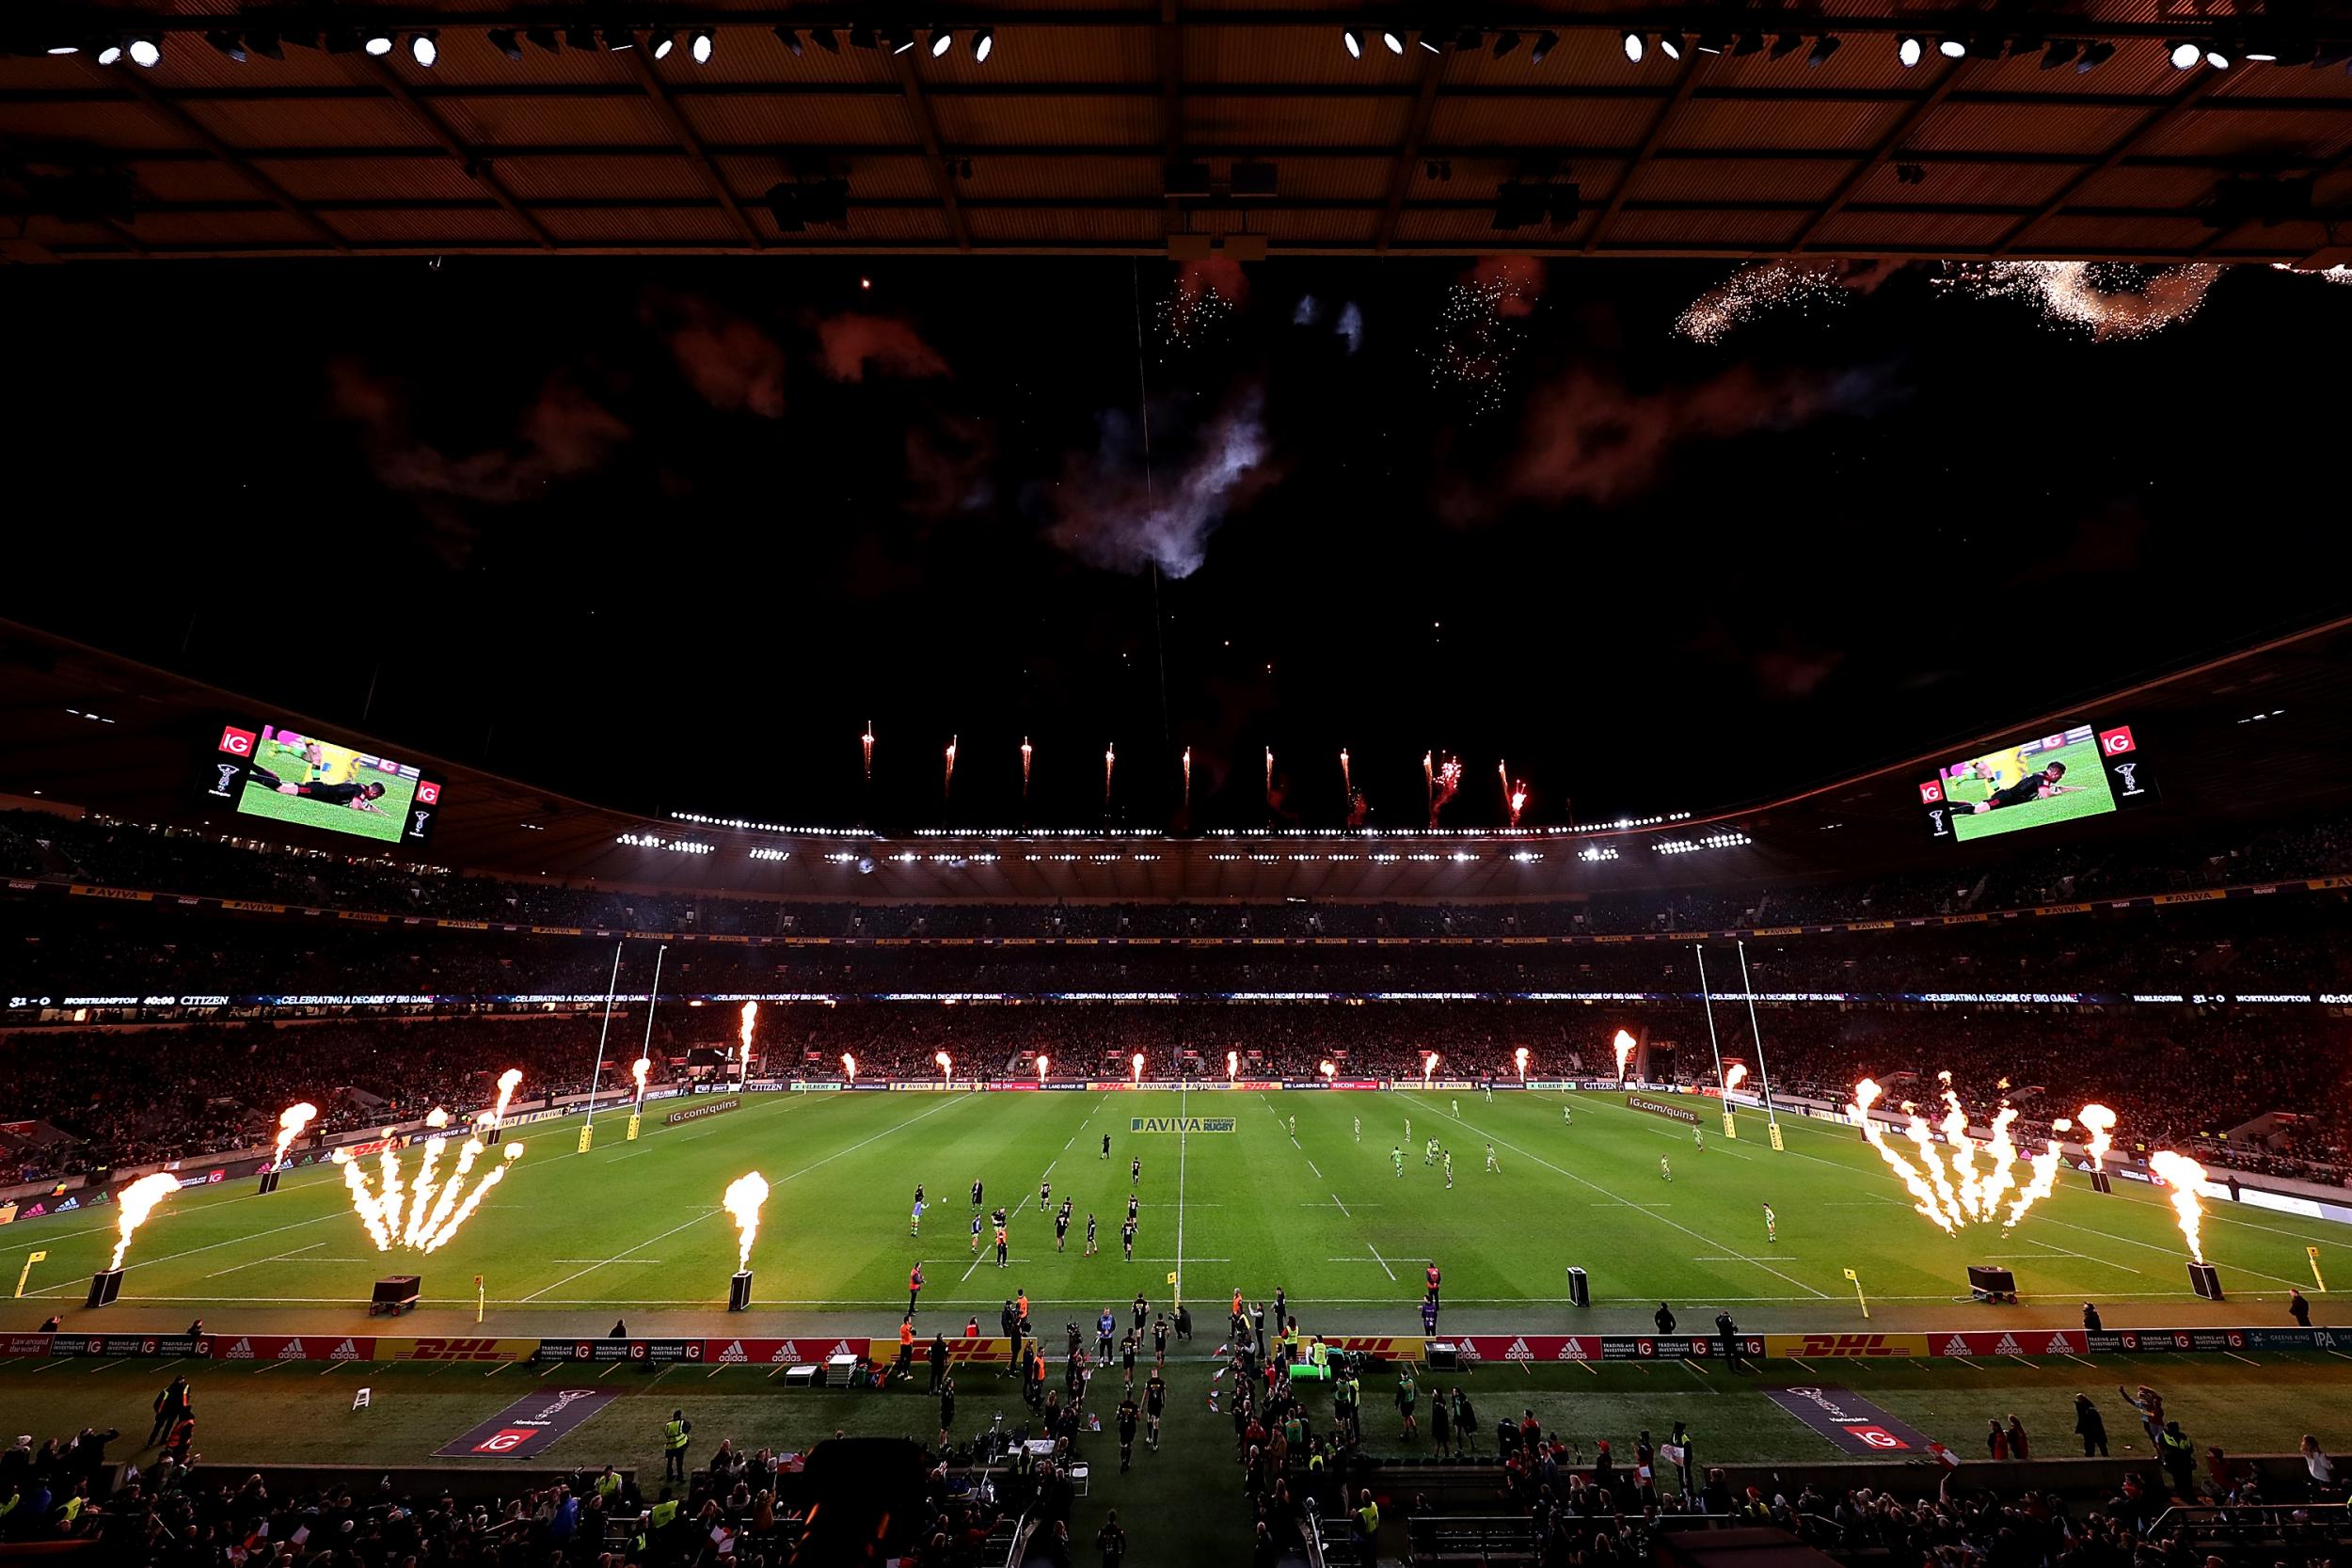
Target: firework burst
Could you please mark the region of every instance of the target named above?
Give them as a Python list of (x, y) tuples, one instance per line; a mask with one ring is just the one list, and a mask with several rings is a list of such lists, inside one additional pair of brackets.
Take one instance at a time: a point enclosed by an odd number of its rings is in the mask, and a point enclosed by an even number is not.
[(2071, 261), (1996, 261), (1988, 263), (1949, 263), (1937, 280), (1939, 286), (1986, 299), (2022, 300), (2036, 305), (2052, 329), (2087, 332), (2096, 341), (2143, 339), (2194, 315), (2224, 269), (2213, 263), (2190, 263), (2156, 268), (2122, 264)]
[(1248, 288), (1240, 264), (1217, 256), (1206, 260), (1184, 263), (1172, 293), (1156, 307), (1157, 328), (1165, 347), (1170, 351), (1195, 352), (1202, 349), (1230, 330)]
[(1524, 322), (1542, 293), (1542, 264), (1529, 257), (1496, 257), (1481, 262), (1468, 277), (1450, 286), (1441, 304), (1431, 342), (1424, 352), (1433, 388), (1461, 396), (1472, 419), (1500, 412), (1508, 388), (1508, 372), (1526, 339)]
[(1770, 311), (1792, 308), (1800, 311), (1842, 301), (1848, 292), (1840, 285), (1837, 262), (1773, 261), (1740, 269), (1724, 282), (1701, 294), (1676, 319), (1672, 330), (1677, 336), (1704, 344), (1716, 344), (1735, 329)]

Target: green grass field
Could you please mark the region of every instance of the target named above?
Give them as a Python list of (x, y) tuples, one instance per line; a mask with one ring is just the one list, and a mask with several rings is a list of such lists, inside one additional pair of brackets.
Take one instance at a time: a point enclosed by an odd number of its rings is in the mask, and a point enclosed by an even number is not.
[[(381, 782), (386, 793), (375, 802), (377, 813), (361, 812), (349, 807), (279, 794), (249, 778), (245, 784), (238, 804), (239, 812), (327, 831), (346, 832), (388, 842), (398, 841), (415, 792), (416, 782), (400, 774), (371, 771), (354, 775), (360, 782)], [(301, 752), (272, 741), (262, 746), (255, 758), (256, 767), (276, 772), (291, 784), (309, 777)]]
[[(217, 1330), (261, 1315), (348, 1327), (379, 1274), (421, 1271), (428, 1307), (472, 1308), (472, 1275), (485, 1275), (491, 1317), (519, 1333), (602, 1328), (613, 1310), (692, 1317), (697, 1328), (761, 1332), (740, 1317), (721, 1323), (737, 1236), (719, 1201), (730, 1180), (757, 1168), (772, 1185), (753, 1259), (755, 1308), (886, 1334), (903, 1307), (908, 1267), (925, 1264), (924, 1330), (977, 1313), (990, 1333), (1001, 1300), (1025, 1289), (1050, 1329), (1141, 1291), (1165, 1303), (1170, 1271), (1215, 1324), (1233, 1289), (1256, 1299), (1283, 1285), (1304, 1326), (1413, 1334), (1424, 1260), (1443, 1266), (1449, 1328), (1643, 1330), (1661, 1298), (1701, 1331), (1721, 1306), (1750, 1329), (1860, 1326), (1845, 1268), (1860, 1272), (1880, 1322), (2003, 1327), (1963, 1302), (1967, 1262), (2001, 1261), (2067, 1324), (2083, 1299), (2100, 1300), (2112, 1325), (2171, 1319), (2193, 1306), (2173, 1214), (2153, 1191), (2124, 1181), (2106, 1197), (2071, 1174), (2012, 1236), (1980, 1229), (1947, 1238), (1915, 1212), (1869, 1148), (1845, 1126), (1784, 1119), (1787, 1152), (1767, 1148), (1761, 1115), (1741, 1113), (1740, 1140), (1725, 1142), (1710, 1119), (1703, 1153), (1687, 1126), (1627, 1109), (1621, 1096), (1430, 1091), (752, 1095), (742, 1111), (667, 1130), (651, 1111), (641, 1141), (623, 1142), (624, 1112), (600, 1116), (594, 1152), (576, 1154), (577, 1120), (519, 1129), (527, 1152), (453, 1243), (425, 1259), (373, 1249), (332, 1166), (294, 1171), (277, 1195), (256, 1196), (251, 1179), (171, 1197), (135, 1240), (115, 1323), (151, 1307), (156, 1328), (200, 1311)], [(2233, 1294), (2230, 1321), (2282, 1322), (2275, 1303), (2309, 1278), (2307, 1244), (2338, 1279), (2352, 1279), (2352, 1234), (2345, 1227), (2213, 1203), (2204, 1245)], [(0, 1265), (43, 1247), (26, 1307), (73, 1307), (113, 1242), (114, 1214), (103, 1211), (16, 1223)], [(968, 1186), (977, 1176), (1012, 1213), (1009, 1269), (970, 1248)], [(1235, 1120), (1232, 1132), (1130, 1133), (1129, 1119), (1182, 1111)], [(1068, 1251), (1037, 1204), (1041, 1179), (1077, 1202)], [(1134, 1155), (1142, 1158), (1136, 1260), (1122, 1260), (1119, 1243)], [(1590, 1271), (1596, 1307), (1569, 1321), (1563, 1269), (1573, 1262)], [(1455, 1154), (1452, 1191), (1419, 1146), (1435, 1134)], [(915, 1182), (930, 1201), (919, 1240), (907, 1235)], [(1088, 1212), (1100, 1219), (1101, 1255), (1082, 1255)], [(1779, 1240), (1767, 1243), (1759, 1205), (1776, 1208)], [(1481, 1169), (1490, 1141), (1502, 1170)]]
[[(1958, 838), (1963, 842), (2015, 831), (2067, 821), (2113, 810), (2116, 803), (2094, 739), (2086, 739), (2032, 757), (2037, 764), (2060, 763), (2067, 768), (2062, 783), (2081, 786), (2081, 791), (2001, 808), (1988, 814), (1955, 816), (1954, 826)], [(1955, 801), (1981, 801), (1990, 792), (1985, 784), (1970, 778), (1950, 782), (1947, 796)]]
[[(2352, 1232), (2244, 1211), (2208, 1214), (2206, 1246), (2234, 1298), (2216, 1308), (2190, 1295), (2170, 1209), (2131, 1182), (2102, 1197), (2073, 1177), (2013, 1235), (1947, 1239), (1909, 1209), (1872, 1152), (1842, 1126), (1785, 1120), (1786, 1152), (1768, 1148), (1761, 1115), (1742, 1112), (1738, 1142), (1627, 1109), (1621, 1095), (1438, 1092), (823, 1094), (749, 1096), (743, 1110), (624, 1141), (625, 1112), (599, 1117), (594, 1152), (578, 1156), (576, 1118), (519, 1130), (527, 1152), (464, 1232), (429, 1259), (373, 1251), (332, 1166), (297, 1170), (270, 1196), (249, 1179), (169, 1198), (135, 1239), (119, 1305), (92, 1313), (78, 1303), (114, 1239), (112, 1212), (51, 1216), (1, 1229), (0, 1269), (44, 1248), (15, 1326), (62, 1310), (68, 1329), (179, 1329), (201, 1314), (214, 1332), (470, 1332), (473, 1274), (487, 1279), (486, 1334), (599, 1334), (624, 1311), (634, 1334), (892, 1333), (918, 1258), (930, 1278), (918, 1325), (955, 1334), (970, 1314), (991, 1334), (1002, 1298), (1025, 1288), (1045, 1339), (1140, 1291), (1164, 1304), (1178, 1262), (1204, 1336), (1177, 1348), (1164, 1449), (1120, 1477), (1108, 1437), (1093, 1439), (1094, 1483), (1074, 1522), (1081, 1542), (1117, 1506), (1142, 1568), (1232, 1557), (1248, 1549), (1229, 1421), (1206, 1404), (1225, 1300), (1285, 1286), (1306, 1330), (1417, 1334), (1422, 1260), (1446, 1269), (1447, 1328), (1478, 1332), (1643, 1331), (1661, 1297), (1702, 1332), (1721, 1306), (1750, 1330), (2073, 1323), (2082, 1299), (2100, 1300), (2109, 1327), (2166, 1321), (2283, 1323), (2278, 1304), (2314, 1244), (2330, 1273), (2352, 1278)], [(659, 1477), (659, 1421), (678, 1405), (695, 1417), (699, 1457), (720, 1439), (797, 1449), (833, 1433), (934, 1435), (934, 1404), (900, 1383), (882, 1393), (787, 1391), (766, 1368), (154, 1361), (0, 1361), (0, 1434), (112, 1423), (138, 1441), (154, 1387), (177, 1370), (198, 1380), (199, 1448), (215, 1466), (272, 1460), (410, 1465), (535, 1386), (604, 1386), (623, 1393), (537, 1464), (624, 1462)], [(2352, 1355), (2142, 1354), (2036, 1360), (1771, 1361), (1744, 1375), (1704, 1362), (1486, 1365), (1422, 1381), (1468, 1386), (1486, 1424), (1526, 1408), (1584, 1447), (1691, 1421), (1708, 1464), (1830, 1462), (1837, 1452), (1761, 1396), (1772, 1384), (1840, 1384), (1970, 1456), (1989, 1417), (2019, 1413), (2047, 1456), (2066, 1453), (2074, 1391), (2103, 1395), (2118, 1456), (2138, 1439), (2112, 1386), (2153, 1381), (2194, 1438), (2237, 1451), (2280, 1451), (2314, 1427), (2331, 1448), (2352, 1442)], [(718, 1204), (726, 1182), (755, 1167), (772, 1184), (755, 1252), (755, 1311), (723, 1312), (737, 1236)], [(967, 1188), (975, 1176), (1013, 1211), (1010, 1269), (972, 1260)], [(1023, 1413), (994, 1365), (963, 1368), (960, 1435)], [(1990, 1258), (2016, 1269), (2029, 1305), (1994, 1309), (1961, 1301), (1964, 1262)], [(394, 1327), (358, 1307), (380, 1273), (422, 1273), (427, 1309)], [(1386, 1457), (1426, 1451), (1399, 1434), (1377, 1376), (1366, 1381), (1368, 1449)], [(1058, 1254), (1036, 1197), (1041, 1178), (1078, 1200), (1071, 1250)], [(1131, 1133), (1129, 1118), (1184, 1115), (1233, 1117), (1232, 1132)], [(1592, 1272), (1596, 1307), (1580, 1314), (1561, 1301), (1565, 1263)], [(1120, 1258), (1117, 1228), (1131, 1189), (1142, 1204), (1136, 1261)], [(1407, 1136), (1454, 1150), (1453, 1191)], [(1841, 1270), (1853, 1266), (1871, 1289), (1874, 1318), (1864, 1325)], [(914, 1181), (933, 1202), (918, 1240), (906, 1234)], [(1088, 1210), (1102, 1220), (1103, 1254), (1082, 1256)], [(1765, 1243), (1759, 1204), (1779, 1213), (1779, 1243)]]

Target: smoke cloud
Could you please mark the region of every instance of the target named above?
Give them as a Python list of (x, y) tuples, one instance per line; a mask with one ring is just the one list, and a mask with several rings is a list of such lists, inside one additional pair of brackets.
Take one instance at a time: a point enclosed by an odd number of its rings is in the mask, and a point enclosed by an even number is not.
[(770, 419), (782, 418), (786, 408), (784, 389), (786, 356), (784, 349), (756, 325), (699, 299), (650, 297), (644, 313), (648, 323), (660, 331), (681, 373), (703, 400), (716, 409), (749, 412)]
[(817, 323), (821, 362), (827, 373), (837, 381), (863, 382), (870, 368), (881, 373), (908, 378), (943, 377), (951, 373), (946, 360), (921, 338), (911, 325), (897, 319), (852, 312), (823, 318)]
[[(1838, 374), (1765, 373), (1743, 366), (1701, 383), (1638, 392), (1585, 370), (1576, 370), (1530, 394), (1524, 435), (1497, 499), (1555, 504), (1574, 499), (1604, 503), (1622, 499), (1652, 486), (1678, 450), (1696, 442), (1799, 426), (1815, 419), (1843, 413), (1863, 413), (1893, 394), (1882, 375), (1870, 371)], [(1450, 498), (1446, 510), (1458, 520), (1470, 520), (1483, 511), (1486, 498), (1464, 490)]]
[(519, 420), (515, 437), (503, 445), (455, 457), (413, 436), (405, 399), (394, 385), (373, 376), (356, 363), (345, 359), (329, 366), (329, 393), (339, 413), (360, 428), (373, 471), (388, 487), (406, 493), (509, 504), (535, 495), (553, 481), (583, 475), (601, 468), (631, 434), (627, 423), (560, 373), (549, 376)]
[(1208, 537), (1232, 511), (1243, 505), (1273, 479), (1260, 388), (1250, 388), (1227, 404), (1201, 431), (1182, 468), (1172, 476), (1160, 469), (1147, 487), (1133, 421), (1121, 413), (1104, 414), (1100, 422), (1101, 437), (1095, 452), (1067, 463), (1062, 480), (1051, 492), (1051, 538), (1090, 565), (1136, 572), (1152, 563), (1171, 577), (1186, 577), (1202, 564)]

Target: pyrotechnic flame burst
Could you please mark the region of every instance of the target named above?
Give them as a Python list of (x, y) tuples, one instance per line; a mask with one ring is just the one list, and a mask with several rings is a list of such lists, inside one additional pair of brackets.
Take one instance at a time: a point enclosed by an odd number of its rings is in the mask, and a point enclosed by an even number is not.
[(739, 1037), (743, 1063), (748, 1066), (750, 1058), (755, 1023), (759, 1010), (759, 1004), (755, 1001), (747, 1001), (741, 1009), (739, 1026)]
[(845, 1078), (854, 1080), (856, 1073), (856, 1062), (854, 1056), (849, 1053), (844, 1053), (841, 1058)]
[(317, 1106), (306, 1101), (288, 1106), (281, 1114), (278, 1123), (278, 1130), (272, 1157), (273, 1165), (282, 1160), (291, 1144), (318, 1114)]
[(1424, 1052), (1422, 1070), (1425, 1089), (1427, 1087), (1440, 1060), (1438, 1053), (1434, 1052)]
[(119, 1238), (109, 1265), (110, 1269), (120, 1269), (133, 1236), (159, 1202), (180, 1190), (178, 1178), (167, 1172), (156, 1172), (135, 1180), (123, 1190), (117, 1199)]
[(1616, 1065), (1616, 1075), (1622, 1082), (1626, 1076), (1629, 1062), (1635, 1052), (1637, 1043), (1633, 1036), (1628, 1031), (1621, 1029), (1615, 1033), (1613, 1041)]
[(1238, 1052), (1230, 1050), (1227, 1054), (1228, 1076), (1229, 1080), (1238, 1078)]
[(1139, 1052), (1131, 1056), (1131, 1070), (1134, 1081), (1139, 1084), (1140, 1076), (1145, 1061), (1144, 1055)]
[(1529, 1053), (1528, 1048), (1522, 1046), (1515, 1049), (1514, 1055), (1518, 1075), (1522, 1081), (1525, 1079)]
[(1731, 330), (1772, 309), (1791, 306), (1801, 309), (1844, 300), (1847, 291), (1838, 285), (1838, 263), (1773, 261), (1740, 269), (1725, 281), (1701, 294), (1675, 320), (1673, 333), (1693, 341), (1711, 345), (1722, 341)]
[(650, 1065), (649, 1058), (641, 1056), (631, 1064), (630, 1073), (636, 1087), (636, 1099), (641, 1105), (646, 1091), (646, 1085)]
[(736, 1221), (739, 1233), (739, 1268), (747, 1270), (754, 1241), (758, 1227), (760, 1210), (770, 1193), (769, 1183), (755, 1171), (739, 1178), (726, 1187), (723, 1199), (723, 1208)]
[(948, 1053), (943, 1051), (935, 1053), (933, 1060), (942, 1071), (944, 1080), (952, 1076), (952, 1059)]
[[(433, 1172), (448, 1140), (437, 1133), (426, 1140), (405, 1226), (401, 1223), (404, 1194), (397, 1151), (389, 1128), (379, 1160), (380, 1184), (372, 1188), (364, 1164), (344, 1149), (336, 1149), (330, 1159), (342, 1167), (352, 1206), (379, 1251), (390, 1252), (396, 1244), (429, 1255), (452, 1240), (524, 1149), (519, 1141), (503, 1144), (501, 1160), (469, 1191), (465, 1186), (486, 1145), (469, 1135), (462, 1146), (456, 1164), (445, 1182), (436, 1182)], [(437, 1112), (439, 1121), (427, 1117), (428, 1126), (437, 1129), (448, 1124), (447, 1112)]]
[(1328, 1059), (1320, 1061), (1318, 1071), (1327, 1080), (1336, 1076), (1336, 1065)]
[(2115, 1112), (2101, 1104), (2091, 1103), (2082, 1107), (2077, 1119), (2090, 1132), (2086, 1143), (2086, 1152), (2095, 1171), (2104, 1169), (2104, 1155), (2112, 1144), (2111, 1132), (2116, 1121)]
[(2187, 1243), (2192, 1259), (2201, 1263), (2204, 1261), (2201, 1250), (2201, 1206), (2199, 1196), (2207, 1173), (2199, 1162), (2170, 1150), (2160, 1150), (2150, 1156), (2150, 1169), (2167, 1183), (2169, 1200), (2176, 1213), (2180, 1228)]
[(1724, 1086), (1726, 1091), (1736, 1090), (1747, 1075), (1746, 1064), (1734, 1062), (1726, 1070), (1724, 1081)]
[[(2031, 1177), (2020, 1187), (2015, 1178), (2020, 1153), (2010, 1131), (2019, 1113), (2004, 1101), (1991, 1120), (1989, 1138), (1980, 1146), (1970, 1136), (1966, 1113), (1945, 1072), (1938, 1075), (1947, 1111), (1940, 1123), (1943, 1148), (1936, 1143), (1937, 1130), (1907, 1101), (1902, 1108), (1909, 1117), (1903, 1131), (1919, 1159), (1916, 1164), (1891, 1146), (1868, 1111), (1883, 1092), (1873, 1080), (1858, 1082), (1847, 1113), (1915, 1199), (1915, 1208), (1950, 1235), (1971, 1224), (1999, 1223), (2005, 1233), (2017, 1226), (2035, 1203), (2053, 1191), (2063, 1154), (2058, 1135), (2072, 1125), (2062, 1118), (2054, 1123), (2053, 1135), (2044, 1149), (2026, 1162)], [(2087, 1123), (2096, 1111), (2114, 1120), (2104, 1107), (2089, 1106), (2081, 1114)], [(2014, 1187), (2004, 1214), (2001, 1204)], [(1984, 1156), (1985, 1168), (1978, 1169), (1979, 1155)]]
[(2142, 339), (2194, 315), (2223, 269), (2215, 263), (2189, 263), (2153, 269), (2111, 263), (2007, 261), (1985, 263), (1950, 263), (1937, 282), (1947, 288), (1957, 287), (1979, 298), (2025, 300), (2037, 305), (2053, 329), (2085, 329), (2097, 341)]
[(501, 1127), (514, 1094), (522, 1080), (523, 1074), (519, 1069), (510, 1069), (501, 1074), (497, 1082), (498, 1096), (485, 1120), (492, 1128)]

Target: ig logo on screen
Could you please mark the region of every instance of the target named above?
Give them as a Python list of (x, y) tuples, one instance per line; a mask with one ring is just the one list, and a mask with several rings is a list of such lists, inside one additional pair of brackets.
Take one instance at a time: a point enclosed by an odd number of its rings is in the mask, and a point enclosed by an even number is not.
[(231, 798), (232, 792), (230, 786), (241, 770), (240, 766), (235, 764), (215, 764), (219, 776), (217, 784), (206, 793), (212, 796), (223, 799)]

